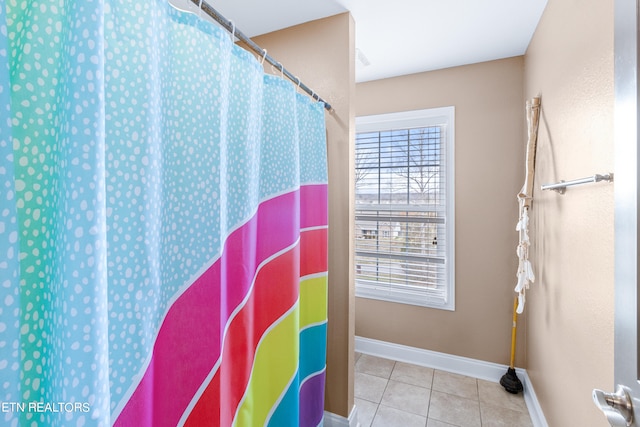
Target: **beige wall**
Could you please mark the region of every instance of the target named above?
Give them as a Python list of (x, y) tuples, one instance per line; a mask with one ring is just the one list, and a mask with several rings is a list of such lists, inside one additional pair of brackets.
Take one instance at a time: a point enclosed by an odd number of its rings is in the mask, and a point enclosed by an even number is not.
[(329, 293), (328, 349), (326, 397), (325, 410), (347, 418), (353, 406), (353, 370), (354, 304), (352, 262), (353, 222), (352, 218), (353, 198), (352, 186), (348, 183), (353, 182), (353, 126), (354, 122), (353, 101), (355, 88), (354, 53), (354, 24), (350, 14), (342, 14), (254, 38), (255, 42), (268, 50), (269, 54), (284, 64), (286, 68), (331, 104), (335, 111), (326, 115), (329, 173)]
[(604, 426), (608, 425), (591, 400), (591, 391), (594, 387), (613, 390), (613, 298), (614, 284), (613, 185), (602, 183), (568, 189), (565, 195), (539, 190), (540, 184), (572, 179), (613, 171), (613, 2), (596, 0), (550, 0), (525, 57), (525, 96), (530, 97), (539, 93), (542, 97), (542, 116), (537, 154), (536, 187), (532, 216), (532, 254), (537, 282), (529, 293), (527, 309), (527, 370), (550, 426)]
[[(518, 213), (516, 197), (524, 181), (524, 149), (526, 141), (523, 89), (523, 56), (507, 59), (358, 84), (356, 88), (356, 116), (455, 105), (456, 272), (456, 307), (455, 312), (356, 298), (356, 335), (451, 354), (503, 364), (509, 364), (511, 320), (517, 262), (515, 251), (518, 236), (515, 229)], [(515, 364), (524, 365), (524, 340), (520, 339)]]

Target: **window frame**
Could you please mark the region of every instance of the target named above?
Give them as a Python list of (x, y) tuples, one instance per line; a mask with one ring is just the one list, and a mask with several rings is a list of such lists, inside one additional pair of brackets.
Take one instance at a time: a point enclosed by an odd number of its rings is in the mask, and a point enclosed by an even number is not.
[[(356, 297), (382, 300), (384, 301), (414, 305), (451, 311), (455, 311), (455, 106), (443, 107), (356, 117), (356, 129), (355, 134), (370, 132), (379, 132), (441, 126), (445, 128), (443, 140), (445, 167), (445, 243), (445, 270), (446, 278), (444, 286), (446, 297), (442, 298), (430, 296), (427, 290), (417, 293), (412, 291), (407, 287), (391, 285), (375, 289), (358, 285), (358, 272), (354, 273)], [(355, 251), (357, 246), (354, 241), (354, 261), (356, 256)], [(354, 212), (354, 221), (356, 216)]]

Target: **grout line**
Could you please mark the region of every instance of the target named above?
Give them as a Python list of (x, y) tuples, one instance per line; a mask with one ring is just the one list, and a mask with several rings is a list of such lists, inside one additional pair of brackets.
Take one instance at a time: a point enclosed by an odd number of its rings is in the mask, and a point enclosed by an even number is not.
[[(480, 393), (480, 379), (467, 375), (454, 373), (454, 374), (473, 379), (475, 384), (476, 393), (477, 399), (473, 399), (463, 396), (442, 391), (438, 391), (438, 393), (446, 394), (452, 396), (476, 401), (479, 416), (480, 426), (485, 425), (482, 415), (482, 409)], [(399, 362), (388, 358), (381, 357), (380, 359), (388, 360), (393, 362), (389, 375), (389, 377), (382, 377), (372, 374), (367, 374), (379, 378), (383, 378), (386, 382), (379, 403), (375, 402), (376, 408), (371, 421), (371, 425), (376, 418), (382, 405), (384, 396), (388, 388), (394, 372)], [(433, 388), (436, 374), (436, 371), (451, 373), (451, 372), (441, 369), (431, 368), (431, 380), (429, 388), (410, 383), (399, 382), (404, 384), (408, 384), (428, 390), (429, 390), (429, 399), (427, 403), (426, 423), (428, 424), (434, 390)], [(395, 409), (409, 414), (421, 416), (421, 415), (395, 408)], [(499, 405), (493, 405), (505, 409), (510, 409), (519, 412), (519, 410), (506, 407)], [(403, 362), (415, 366), (421, 366), (408, 362)]]
[(429, 422), (429, 416), (431, 408), (431, 401), (433, 397), (433, 384), (435, 372), (435, 369), (432, 369), (431, 377), (431, 381), (429, 391), (429, 400), (427, 404), (427, 410), (425, 426), (428, 426)]

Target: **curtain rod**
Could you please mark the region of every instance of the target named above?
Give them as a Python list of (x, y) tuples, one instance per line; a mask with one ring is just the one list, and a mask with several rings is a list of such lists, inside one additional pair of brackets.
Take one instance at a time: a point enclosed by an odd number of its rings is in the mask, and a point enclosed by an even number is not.
[(241, 31), (237, 29), (233, 23), (228, 20), (204, 0), (189, 0), (196, 5), (204, 12), (225, 28), (230, 33), (241, 41), (247, 44), (251, 50), (275, 67), (280, 70), (283, 75), (293, 82), (297, 84), (300, 88), (314, 99), (323, 103), (326, 110), (331, 111), (332, 109), (331, 105), (323, 99), (316, 93), (303, 83), (295, 76), (283, 67), (283, 65), (267, 54), (266, 50), (262, 48), (254, 42)]

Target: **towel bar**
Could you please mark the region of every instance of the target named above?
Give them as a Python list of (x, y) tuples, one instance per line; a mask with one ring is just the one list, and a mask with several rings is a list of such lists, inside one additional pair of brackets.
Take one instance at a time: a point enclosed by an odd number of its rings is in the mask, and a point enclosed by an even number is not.
[(613, 173), (609, 173), (602, 175), (598, 174), (588, 177), (574, 180), (570, 181), (561, 181), (557, 183), (551, 184), (542, 185), (541, 188), (543, 190), (552, 190), (557, 192), (561, 194), (564, 194), (566, 190), (566, 187), (585, 184), (590, 183), (598, 182), (602, 181), (613, 182)]

